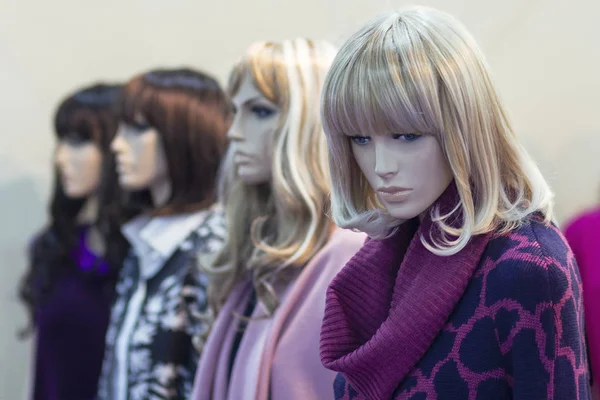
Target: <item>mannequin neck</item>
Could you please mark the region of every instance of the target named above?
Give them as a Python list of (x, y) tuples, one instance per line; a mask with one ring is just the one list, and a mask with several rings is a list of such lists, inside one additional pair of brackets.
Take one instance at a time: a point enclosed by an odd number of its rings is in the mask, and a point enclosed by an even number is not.
[(162, 207), (168, 202), (172, 192), (171, 182), (167, 179), (161, 179), (156, 182), (150, 186), (150, 192), (154, 206), (154, 208)]
[(95, 225), (98, 218), (99, 208), (99, 201), (97, 196), (93, 195), (88, 198), (84, 204), (77, 218), (78, 223), (82, 225), (90, 225), (85, 234), (85, 242), (88, 248), (95, 254), (99, 256), (104, 256), (106, 251), (105, 241)]
[(97, 195), (92, 195), (86, 200), (79, 213), (77, 217), (77, 223), (84, 225), (93, 225), (97, 221), (99, 209), (99, 201)]

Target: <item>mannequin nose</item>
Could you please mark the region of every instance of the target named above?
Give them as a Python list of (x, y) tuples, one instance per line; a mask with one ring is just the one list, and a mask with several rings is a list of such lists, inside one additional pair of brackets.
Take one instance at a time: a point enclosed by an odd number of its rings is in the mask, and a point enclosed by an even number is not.
[(392, 177), (398, 173), (398, 154), (394, 150), (387, 148), (383, 143), (375, 145), (375, 172), (379, 177), (383, 179), (387, 179)]
[(232, 140), (233, 141), (240, 141), (244, 139), (243, 135), (241, 133), (238, 118), (234, 117), (227, 134), (228, 139)]
[(58, 166), (64, 166), (68, 159), (68, 150), (64, 144), (59, 144), (56, 149), (55, 156), (55, 161)]
[(111, 142), (110, 147), (111, 151), (115, 153), (122, 151), (123, 149), (124, 144), (125, 144), (121, 134), (121, 130), (119, 128), (119, 130)]
[(240, 134), (238, 130), (233, 129), (229, 129), (227, 136), (230, 140), (235, 141), (239, 141), (243, 140), (243, 136)]

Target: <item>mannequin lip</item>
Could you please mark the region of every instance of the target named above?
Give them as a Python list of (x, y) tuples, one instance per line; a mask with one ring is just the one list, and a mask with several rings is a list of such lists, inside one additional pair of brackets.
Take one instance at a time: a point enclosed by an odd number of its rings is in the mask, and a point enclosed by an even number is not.
[(384, 194), (394, 194), (403, 193), (409, 191), (413, 190), (412, 189), (395, 186), (386, 186), (382, 187), (378, 187), (377, 192)]
[(72, 180), (72, 174), (70, 173), (65, 172), (64, 170), (60, 170), (59, 173), (59, 175), (62, 181), (67, 182), (71, 180)]
[(122, 158), (121, 157), (117, 157), (115, 161), (116, 161), (116, 168), (118, 169), (122, 169), (126, 167), (127, 166), (127, 162)]
[(120, 178), (128, 173), (129, 169), (127, 163), (121, 162), (120, 162), (117, 160), (115, 169)]
[(383, 201), (387, 203), (400, 203), (406, 200), (409, 194), (411, 193), (412, 189), (405, 188), (393, 186), (389, 186), (387, 187), (382, 187), (378, 189), (378, 197)]
[(234, 155), (234, 163), (237, 165), (245, 165), (251, 163), (252, 156), (251, 158), (251, 156), (247, 154), (242, 152), (236, 151)]

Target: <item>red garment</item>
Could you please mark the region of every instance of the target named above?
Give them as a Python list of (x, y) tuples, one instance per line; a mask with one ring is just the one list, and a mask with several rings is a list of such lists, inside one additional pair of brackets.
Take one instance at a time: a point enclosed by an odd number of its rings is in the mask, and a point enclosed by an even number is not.
[(583, 214), (570, 223), (565, 230), (565, 235), (575, 255), (582, 279), (584, 299), (586, 327), (591, 367), (595, 387), (600, 383), (600, 208)]

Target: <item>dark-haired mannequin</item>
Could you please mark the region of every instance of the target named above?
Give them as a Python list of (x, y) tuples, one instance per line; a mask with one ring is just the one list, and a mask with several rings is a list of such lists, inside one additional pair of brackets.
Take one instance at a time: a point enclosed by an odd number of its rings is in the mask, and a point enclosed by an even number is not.
[(159, 134), (155, 128), (150, 127), (142, 116), (136, 115), (134, 125), (123, 125), (111, 145), (117, 157), (117, 167), (120, 185), (128, 190), (149, 190), (154, 204), (156, 207), (164, 206), (168, 201), (172, 191), (165, 151)]
[(54, 195), (50, 209), (50, 223), (35, 239), (30, 249), (30, 267), (21, 286), (21, 297), (30, 310), (32, 327), (36, 330), (36, 352), (32, 398), (38, 400), (69, 400), (90, 399), (95, 396), (104, 350), (104, 337), (107, 326), (114, 283), (127, 246), (118, 228), (124, 217), (117, 204), (116, 179), (109, 146), (116, 129), (116, 118), (111, 109), (118, 96), (119, 86), (96, 85), (79, 91), (62, 102), (55, 116), (55, 129), (58, 141), (55, 153), (56, 170)]
[(106, 338), (106, 350), (98, 397), (107, 400), (162, 399), (187, 399), (190, 394), (199, 354), (192, 344), (192, 337), (205, 330), (205, 322), (193, 316), (206, 311), (206, 278), (196, 267), (195, 256), (214, 252), (220, 248), (225, 236), (224, 214), (215, 205), (215, 177), (226, 142), (229, 108), (225, 95), (215, 80), (199, 72), (188, 70), (161, 70), (147, 73), (134, 78), (126, 85), (119, 108), (121, 123), (117, 134), (111, 145), (116, 157), (120, 186), (132, 193), (133, 200), (140, 191), (149, 192), (151, 205), (145, 207), (143, 214), (123, 226), (122, 230), (132, 249), (124, 264)]

